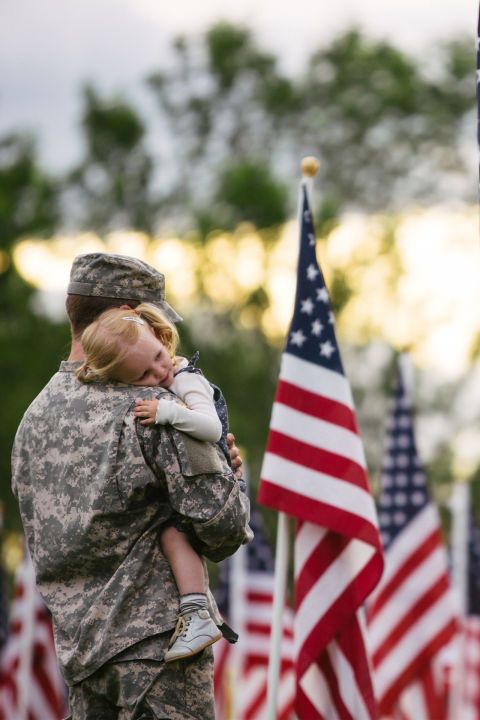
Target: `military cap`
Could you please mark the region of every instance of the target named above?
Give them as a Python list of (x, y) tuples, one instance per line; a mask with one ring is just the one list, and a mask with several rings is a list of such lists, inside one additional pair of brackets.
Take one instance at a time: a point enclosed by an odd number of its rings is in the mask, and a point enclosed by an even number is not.
[(95, 296), (149, 302), (160, 308), (171, 321), (177, 322), (183, 319), (165, 300), (165, 279), (164, 275), (148, 264), (134, 257), (103, 253), (90, 253), (77, 256), (73, 261), (67, 293), (86, 296)]

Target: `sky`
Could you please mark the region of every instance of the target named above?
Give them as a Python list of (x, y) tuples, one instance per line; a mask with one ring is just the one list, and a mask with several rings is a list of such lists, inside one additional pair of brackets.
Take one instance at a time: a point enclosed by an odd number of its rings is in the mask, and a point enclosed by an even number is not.
[(175, 4), (162, 0), (15, 0), (0, 0), (0, 136), (11, 130), (29, 130), (39, 138), (39, 154), (43, 163), (53, 171), (65, 171), (80, 157), (81, 149), (78, 126), (81, 106), (80, 87), (89, 80), (105, 93), (124, 93), (141, 107), (143, 113), (149, 111), (147, 93), (141, 84), (146, 75), (168, 62), (170, 42), (177, 34), (198, 34), (218, 20), (225, 19), (244, 24), (253, 29), (261, 45), (276, 54), (286, 72), (297, 73), (313, 49), (329, 42), (335, 35), (355, 25), (373, 37), (385, 37), (417, 55), (420, 62), (426, 62), (430, 43), (460, 34), (471, 34), (473, 44), (476, 26), (476, 8), (474, 0), (340, 0), (334, 2), (303, 0), (287, 3), (273, 0), (178, 0)]

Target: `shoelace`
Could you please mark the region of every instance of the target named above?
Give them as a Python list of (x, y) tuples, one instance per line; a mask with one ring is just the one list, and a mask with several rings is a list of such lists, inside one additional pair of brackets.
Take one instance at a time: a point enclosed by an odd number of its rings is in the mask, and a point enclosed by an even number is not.
[(169, 646), (170, 647), (173, 645), (177, 638), (183, 635), (187, 629), (190, 622), (190, 616), (187, 620), (184, 615), (179, 615), (175, 629), (174, 633), (170, 641)]

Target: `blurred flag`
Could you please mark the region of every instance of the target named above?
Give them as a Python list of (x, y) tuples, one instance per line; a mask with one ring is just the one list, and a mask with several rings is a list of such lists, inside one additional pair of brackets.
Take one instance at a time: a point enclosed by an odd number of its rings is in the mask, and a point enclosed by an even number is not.
[(0, 655), (6, 642), (8, 633), (8, 615), (7, 592), (6, 575), (3, 562), (3, 521), (4, 517), (3, 510), (3, 503), (0, 502)]
[(462, 679), (462, 720), (480, 720), (480, 529), (471, 514), (469, 527), (468, 550), (468, 596), (467, 617), (462, 620), (462, 631), (460, 671)]
[[(263, 533), (261, 515), (253, 510), (250, 523), (255, 535), (254, 540), (239, 552), (245, 555), (245, 578), (241, 585), (245, 591), (235, 597), (232, 591), (232, 571), (234, 567), (232, 560), (224, 561), (221, 566), (218, 590), (216, 596), (220, 611), (224, 617), (232, 622), (232, 603), (241, 603), (243, 607), (235, 615), (244, 619), (241, 626), (233, 628), (240, 633), (239, 643), (231, 646), (225, 639), (214, 645), (215, 659), (215, 691), (217, 720), (263, 720), (266, 716), (267, 682), (273, 595), (273, 559), (271, 550)], [(295, 683), (293, 659), (293, 614), (289, 606), (285, 607), (277, 720), (288, 720), (292, 717), (295, 691)]]
[(8, 640), (0, 658), (0, 720), (60, 720), (66, 715), (65, 687), (58, 668), (55, 651), (50, 617), (36, 589), (34, 571), (30, 560), (27, 555), (17, 570), (14, 586), (14, 596), (11, 604), (9, 634)]
[[(385, 551), (385, 572), (381, 582), (369, 602), (368, 619), (368, 635), (374, 673), (376, 694), (381, 712), (387, 715), (404, 707), (402, 716), (414, 720), (439, 720), (444, 717), (445, 686), (437, 659), (456, 633), (457, 625), (456, 614), (448, 573), (448, 560), (441, 533), (440, 519), (436, 507), (429, 497), (425, 473), (416, 450), (411, 406), (399, 367), (391, 413), (388, 418), (381, 478), (381, 492), (379, 500), (381, 533)], [(413, 716), (408, 712), (409, 698), (415, 697)]]
[(262, 468), (259, 502), (298, 518), (295, 545), (295, 575), (296, 603), (294, 627), (296, 662), (296, 714), (302, 719), (331, 718), (354, 719), (375, 717), (375, 705), (359, 609), (382, 575), (383, 560), (374, 502), (370, 493), (362, 444), (358, 432), (350, 386), (345, 376), (335, 335), (333, 314), (323, 276), (316, 259), (315, 233), (304, 180), (301, 197), (301, 230), (295, 308), (281, 364), (281, 370), (272, 412), (268, 442)]

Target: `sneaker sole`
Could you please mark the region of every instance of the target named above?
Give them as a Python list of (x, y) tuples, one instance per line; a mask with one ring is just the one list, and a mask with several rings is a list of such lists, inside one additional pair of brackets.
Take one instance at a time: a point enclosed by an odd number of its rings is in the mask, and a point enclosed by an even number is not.
[(169, 658), (165, 657), (164, 661), (165, 663), (174, 662), (178, 660), (189, 658), (194, 656), (199, 653), (207, 647), (213, 644), (219, 640), (224, 636), (220, 632), (219, 635), (214, 637), (210, 639), (197, 649), (193, 652), (186, 653), (182, 654), (179, 654)]

